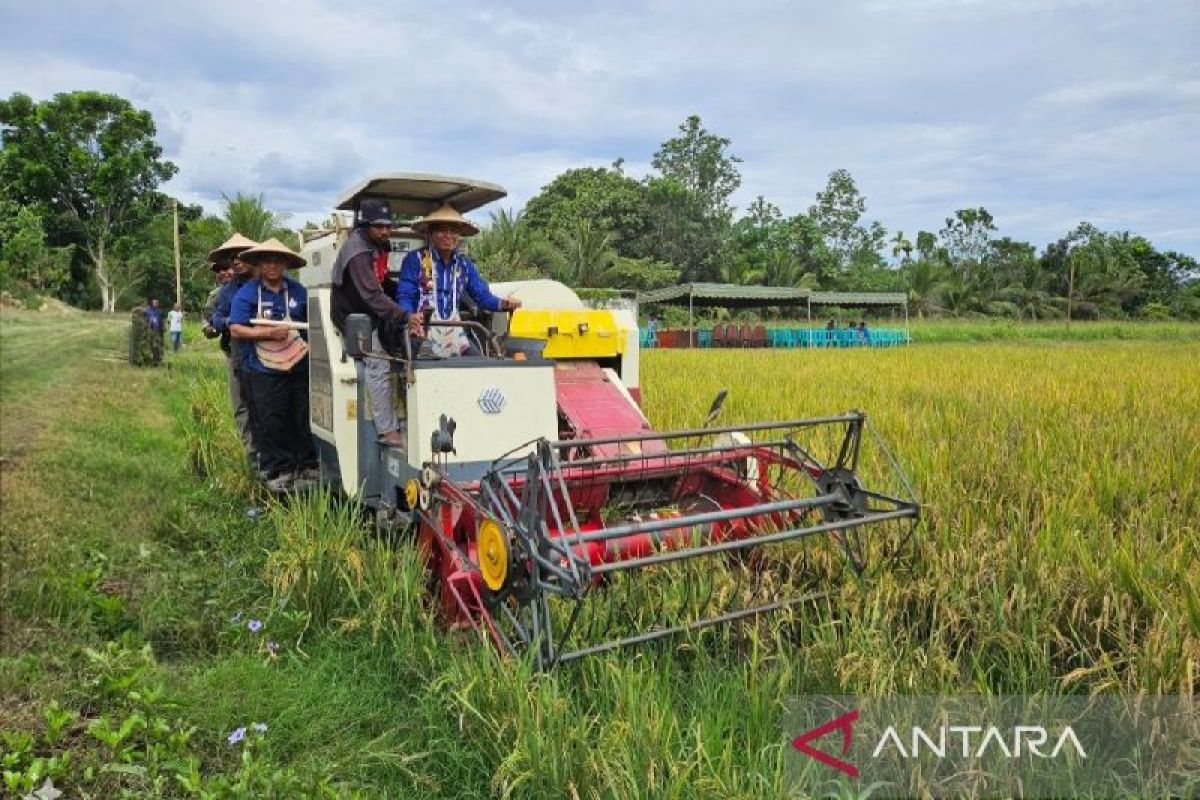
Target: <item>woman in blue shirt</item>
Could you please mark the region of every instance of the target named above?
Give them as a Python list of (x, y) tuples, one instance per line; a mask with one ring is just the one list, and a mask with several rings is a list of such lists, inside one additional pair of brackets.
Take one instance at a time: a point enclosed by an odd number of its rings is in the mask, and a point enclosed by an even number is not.
[(307, 320), (307, 294), (304, 286), (284, 274), (289, 267), (302, 267), (306, 261), (274, 238), (241, 253), (240, 259), (259, 268), (258, 278), (247, 282), (234, 296), (229, 317), (229, 329), (233, 338), (242, 340), (242, 370), (249, 396), (251, 423), (259, 453), (259, 470), (272, 491), (287, 491), (295, 479), (315, 480), (319, 477), (318, 462), (309, 427), (309, 415), (307, 342), (296, 328), (268, 322), (303, 322)]
[[(521, 306), (520, 300), (513, 297), (500, 298), (492, 294), (487, 283), (480, 275), (473, 261), (457, 249), (462, 237), (477, 234), (479, 230), (450, 205), (444, 205), (411, 224), (413, 229), (428, 237), (429, 246), (409, 253), (402, 262), (396, 296), (397, 303), (403, 311), (410, 312), (410, 328), (418, 337), (424, 333), (419, 323), (420, 316), (414, 312), (430, 312), (432, 320), (455, 321), (460, 319), (458, 309), (461, 298), (468, 295), (481, 309), (489, 311), (511, 311)], [(441, 357), (477, 352), (461, 328), (432, 327), (428, 333), (433, 353)]]

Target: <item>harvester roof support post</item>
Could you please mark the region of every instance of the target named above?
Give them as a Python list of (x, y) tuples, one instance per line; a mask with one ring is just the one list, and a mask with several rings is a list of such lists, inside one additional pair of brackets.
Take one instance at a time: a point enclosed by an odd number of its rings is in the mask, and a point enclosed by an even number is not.
[(911, 342), (911, 335), (909, 331), (909, 318), (908, 305), (907, 301), (903, 304), (904, 308), (905, 330), (906, 335), (906, 339)]

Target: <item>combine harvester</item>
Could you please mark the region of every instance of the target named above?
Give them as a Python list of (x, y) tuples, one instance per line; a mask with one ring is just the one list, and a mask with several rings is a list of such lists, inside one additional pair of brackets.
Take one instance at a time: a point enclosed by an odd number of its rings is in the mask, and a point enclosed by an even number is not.
[[(539, 669), (611, 649), (795, 606), (829, 594), (846, 565), (856, 576), (897, 552), (915, 528), (920, 510), (910, 485), (862, 413), (716, 427), (726, 392), (717, 395), (701, 428), (655, 432), (640, 409), (637, 319), (629, 310), (589, 309), (564, 285), (548, 280), (493, 284), (494, 293), (521, 297), (524, 306), (515, 312), (477, 315), (460, 323), (484, 345), (485, 356), (425, 359), (406, 341), (403, 353), (372, 352), (369, 319), (351, 315), (343, 338), (330, 321), (330, 266), (348, 230), (338, 228), (305, 242), (300, 280), (309, 288), (311, 425), (321, 459), (323, 478), (374, 511), (380, 528), (413, 532), (427, 562), (430, 589), (449, 627), (477, 629), (503, 652), (531, 657)], [(336, 208), (353, 212), (367, 196), (388, 199), (395, 214), (420, 216), (447, 202), (466, 213), (505, 196), (503, 188), (482, 181), (422, 174), (389, 174), (371, 178), (343, 193)], [(408, 452), (378, 446), (364, 379), (365, 359), (390, 359), (404, 416)], [(393, 237), (392, 270), (419, 240), (402, 228)], [(868, 489), (861, 476), (868, 473), (885, 483)]]

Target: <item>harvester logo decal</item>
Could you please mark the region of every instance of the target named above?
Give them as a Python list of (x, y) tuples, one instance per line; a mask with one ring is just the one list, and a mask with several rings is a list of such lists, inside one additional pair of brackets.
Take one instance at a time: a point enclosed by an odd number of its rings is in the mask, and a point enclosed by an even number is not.
[(480, 394), (477, 401), (479, 406), (484, 413), (491, 414), (499, 414), (504, 408), (506, 404), (506, 398), (499, 388), (492, 387), (483, 389)]

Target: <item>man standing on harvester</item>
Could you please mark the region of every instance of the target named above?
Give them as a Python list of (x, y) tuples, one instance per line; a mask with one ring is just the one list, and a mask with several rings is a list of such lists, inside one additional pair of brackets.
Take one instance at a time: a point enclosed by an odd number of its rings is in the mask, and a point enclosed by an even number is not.
[[(389, 237), (395, 222), (389, 205), (385, 200), (366, 198), (359, 205), (355, 228), (339, 251), (332, 269), (331, 318), (336, 328), (344, 334), (346, 316), (356, 313), (369, 315), (373, 322), (372, 350), (382, 352), (384, 343), (393, 344), (406, 324), (417, 337), (422, 334), (419, 315), (410, 315), (392, 300), (383, 289), (390, 249)], [(389, 447), (403, 448), (405, 444), (393, 402), (390, 361), (379, 358), (367, 358), (364, 364), (372, 413), (380, 443)]]

